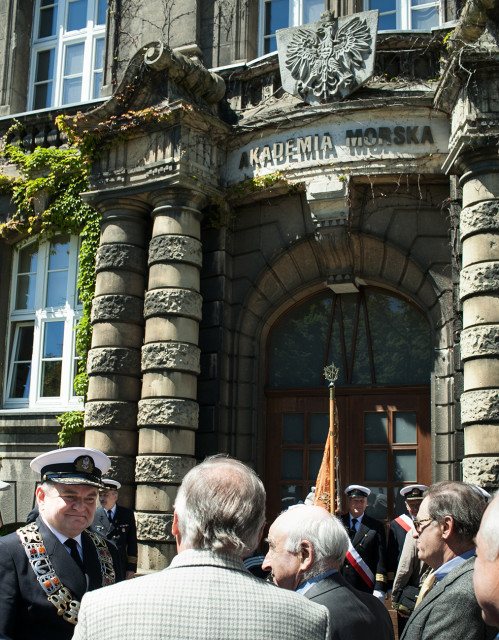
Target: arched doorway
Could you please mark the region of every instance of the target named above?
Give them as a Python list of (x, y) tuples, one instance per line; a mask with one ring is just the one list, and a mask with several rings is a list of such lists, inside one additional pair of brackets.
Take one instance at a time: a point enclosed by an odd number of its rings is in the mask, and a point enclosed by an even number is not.
[(432, 359), (430, 326), (421, 311), (406, 300), (390, 292), (365, 286), (355, 293), (336, 294), (328, 290), (312, 297), (297, 305), (275, 323), (268, 339), (268, 375), (266, 389), (266, 483), (268, 494), (268, 519), (273, 519), (283, 508), (303, 499), (314, 484), (321, 461), (329, 423), (329, 397), (327, 384), (322, 375), (324, 366), (332, 362), (340, 369), (336, 390), (339, 418), (341, 483), (343, 488), (353, 482), (371, 487), (368, 512), (378, 519), (390, 521), (404, 507), (397, 498), (401, 486), (415, 482), (430, 483), (430, 375)]

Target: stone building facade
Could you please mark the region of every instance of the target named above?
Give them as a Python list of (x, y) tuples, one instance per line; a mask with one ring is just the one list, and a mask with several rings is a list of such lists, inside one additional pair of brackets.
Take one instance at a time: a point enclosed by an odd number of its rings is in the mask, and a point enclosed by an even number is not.
[[(252, 464), (267, 486), (269, 519), (284, 505), (304, 498), (314, 482), (328, 429), (329, 401), (323, 367), (333, 361), (338, 367), (339, 459), (342, 487), (354, 481), (372, 487), (371, 513), (388, 521), (400, 506), (395, 496), (403, 484), (461, 478), (490, 490), (499, 485), (498, 214), (496, 75), (499, 71), (495, 9), (491, 1), (438, 5), (439, 23), (426, 31), (380, 29), (369, 48), (374, 69), (353, 92), (334, 98), (331, 87), (315, 101), (305, 100), (302, 81), (296, 92), (282, 88), (286, 51), (261, 54), (270, 2), (130, 1), (95, 2), (97, 28), (92, 51), (102, 39), (103, 65), (86, 74), (99, 79), (100, 93), (67, 104), (76, 75), (62, 65), (59, 101), (37, 110), (58, 78), (42, 74), (51, 22), (38, 2), (4, 0), (0, 6), (3, 55), (0, 129), (5, 135), (16, 118), (17, 143), (29, 154), (37, 146), (57, 148), (66, 142), (53, 123), (57, 114), (78, 115), (75, 126), (82, 135), (133, 113), (154, 113), (129, 135), (109, 139), (92, 166), (88, 191), (82, 196), (102, 215), (92, 315), (93, 335), (87, 363), (89, 385), (85, 408), (85, 443), (112, 456), (112, 473), (122, 484), (122, 501), (135, 508), (140, 545), (139, 565), (144, 572), (166, 566), (175, 550), (169, 531), (176, 489), (186, 471), (207, 454), (228, 453)], [(56, 339), (49, 345), (47, 323), (61, 322), (63, 310), (42, 304), (18, 308), (18, 293), (34, 273), (46, 293), (52, 272), (67, 269), (50, 263), (60, 245), (31, 250), (26, 238), (10, 236), (0, 242), (1, 345), (0, 477), (14, 486), (0, 497), (5, 521), (22, 521), (31, 507), (36, 479), (27, 466), (31, 457), (57, 444), (57, 414), (80, 405), (70, 389), (72, 350)], [(61, 363), (61, 392), (39, 393), (49, 363)], [(319, 8), (329, 10), (342, 19), (375, 6), (349, 2)], [(59, 241), (69, 257), (68, 273), (74, 278), (78, 249), (76, 238)], [(0, 217), (8, 221), (14, 205), (2, 195)], [(67, 19), (78, 19), (76, 3), (65, 2)], [(31, 68), (26, 67), (23, 49), (32, 42)], [(82, 30), (60, 46), (77, 47)], [(313, 26), (335, 24), (328, 13)], [(15, 175), (15, 167), (4, 165), (3, 174)]]

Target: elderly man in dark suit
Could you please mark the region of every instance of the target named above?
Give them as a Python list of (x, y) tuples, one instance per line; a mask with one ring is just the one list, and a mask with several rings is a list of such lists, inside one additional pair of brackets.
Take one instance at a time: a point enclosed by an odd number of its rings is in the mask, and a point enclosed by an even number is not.
[(339, 572), (349, 545), (348, 536), (341, 522), (322, 507), (317, 506), (297, 505), (289, 509), (278, 517), (270, 528), (268, 537), (269, 549), (261, 568), (271, 570), (274, 583), (278, 586), (300, 593), (313, 602), (324, 605), (330, 610), (331, 640), (363, 640), (368, 636), (370, 640), (392, 640), (394, 635), (391, 619), (385, 606), (376, 598), (370, 594), (356, 590), (347, 583)]
[(0, 638), (20, 640), (70, 640), (74, 631), (81, 599), (85, 592), (113, 583), (120, 577), (117, 550), (103, 538), (85, 529), (92, 524), (102, 473), (110, 467), (110, 459), (100, 451), (80, 447), (61, 449), (43, 454), (31, 462), (32, 469), (40, 473), (42, 484), (35, 490), (40, 514), (35, 521), (0, 539), (0, 571), (1, 581), (0, 614)]
[(241, 462), (223, 457), (214, 457), (195, 467), (185, 476), (176, 499), (171, 533), (176, 537), (178, 554), (166, 570), (116, 585), (97, 593), (88, 593), (83, 599), (79, 620), (73, 640), (139, 640), (155, 638), (179, 640), (213, 639), (220, 640), (304, 640), (327, 640), (329, 633), (329, 616), (325, 608), (307, 601), (298, 595), (277, 589), (246, 570), (242, 561), (258, 546), (264, 526), (265, 492), (263, 485), (254, 472)]
[(433, 569), (423, 584), (413, 613), (409, 619), (402, 635), (402, 640), (486, 640), (494, 638), (497, 631), (484, 623), (473, 588), (473, 573), (475, 561), (475, 545), (474, 540), (479, 528), (485, 505), (479, 493), (470, 485), (460, 482), (444, 481), (431, 486), (426, 493), (414, 524), (413, 536), (416, 538), (419, 558), (424, 561)]
[(384, 527), (381, 523), (365, 514), (365, 510), (367, 506), (367, 498), (370, 494), (370, 488), (355, 484), (348, 486), (345, 490), (348, 513), (344, 514), (341, 519), (351, 541), (342, 571), (343, 576), (347, 582), (357, 589), (373, 594), (382, 601), (386, 599), (387, 583), (386, 560), (386, 535)]
[(121, 484), (115, 480), (107, 478), (103, 479), (104, 487), (99, 490), (99, 498), (101, 506), (97, 507), (91, 529), (111, 540), (116, 544), (119, 552), (121, 564), (121, 570), (126, 579), (134, 578), (137, 567), (137, 543), (135, 517), (132, 510), (117, 504), (118, 494)]

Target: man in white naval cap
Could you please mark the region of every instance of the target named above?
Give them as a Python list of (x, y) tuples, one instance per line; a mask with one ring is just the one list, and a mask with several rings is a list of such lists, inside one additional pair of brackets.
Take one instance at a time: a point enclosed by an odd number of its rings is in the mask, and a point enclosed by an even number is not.
[(94, 520), (91, 530), (101, 534), (115, 543), (119, 551), (122, 574), (128, 579), (134, 578), (137, 567), (137, 543), (135, 517), (132, 510), (117, 504), (119, 490), (122, 486), (117, 480), (104, 478), (102, 482), (104, 486), (99, 491), (100, 506), (96, 509)]
[(344, 489), (347, 497), (346, 504), (348, 512), (340, 517), (351, 540), (342, 571), (343, 576), (348, 583), (359, 590), (371, 593), (384, 602), (386, 595), (387, 586), (386, 569), (386, 538), (384, 526), (378, 521), (364, 513), (367, 506), (367, 498), (370, 494), (370, 489), (361, 485), (353, 484)]
[(407, 533), (413, 529), (413, 521), (417, 516), (424, 493), (428, 487), (422, 484), (411, 484), (400, 489), (400, 495), (404, 498), (404, 502), (407, 512), (400, 515), (391, 521), (388, 538), (387, 557), (388, 583), (390, 588), (393, 581), (404, 544)]
[[(422, 575), (427, 567), (417, 556), (416, 542), (412, 536), (413, 521), (417, 516), (419, 509), (428, 486), (421, 484), (412, 484), (400, 488), (400, 495), (404, 498), (404, 502), (407, 512), (400, 515), (390, 522), (387, 551), (388, 586), (390, 590), (393, 586), (392, 599), (392, 605), (397, 611), (398, 634), (401, 635), (406, 621), (412, 610), (408, 605), (406, 594), (414, 595), (419, 588)], [(404, 561), (398, 569), (404, 547), (406, 542)]]
[(20, 640), (70, 640), (74, 631), (81, 599), (85, 592), (113, 583), (122, 577), (115, 572), (120, 569), (117, 550), (101, 536), (86, 530), (92, 523), (102, 476), (110, 467), (110, 459), (100, 451), (82, 447), (72, 447), (53, 451), (40, 455), (31, 462), (31, 468), (41, 476), (41, 483), (35, 492), (40, 515), (35, 521), (0, 540), (0, 572), (2, 584), (0, 602), (0, 638)]

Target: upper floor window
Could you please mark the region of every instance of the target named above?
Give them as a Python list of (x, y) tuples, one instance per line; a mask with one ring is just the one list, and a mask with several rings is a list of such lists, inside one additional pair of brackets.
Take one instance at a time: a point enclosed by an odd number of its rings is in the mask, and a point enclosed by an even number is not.
[(77, 360), (75, 348), (75, 327), (81, 315), (81, 305), (78, 299), (77, 276), (78, 238), (67, 235), (61, 235), (44, 242), (35, 241), (24, 245), (15, 253), (10, 308), (9, 343), (9, 355), (4, 403), (4, 408), (36, 408), (65, 409), (78, 402), (78, 398), (74, 396), (73, 385), (74, 377), (77, 372)]
[(99, 98), (102, 78), (107, 0), (36, 0), (32, 45), (30, 93), (29, 104), (32, 109), (40, 109), (81, 102)]
[(440, 24), (440, 0), (364, 0), (364, 10), (379, 9), (379, 17), (378, 30), (428, 30)]
[(278, 29), (301, 25), (320, 20), (322, 14), (325, 10), (325, 4), (324, 0), (260, 0), (260, 29), (261, 33), (260, 42), (260, 54), (262, 55), (277, 50), (275, 31)]

